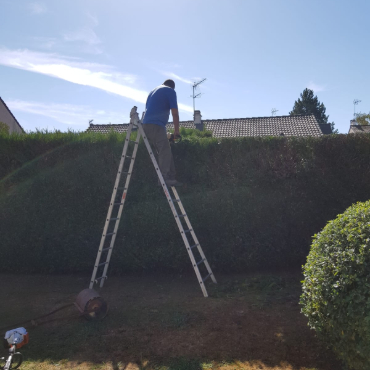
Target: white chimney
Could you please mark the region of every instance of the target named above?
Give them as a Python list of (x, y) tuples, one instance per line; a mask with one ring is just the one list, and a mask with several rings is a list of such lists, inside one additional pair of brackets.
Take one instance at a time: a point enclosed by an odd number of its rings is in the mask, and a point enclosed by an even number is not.
[(201, 110), (195, 110), (194, 113), (194, 124), (201, 124), (201, 116), (202, 118), (200, 111)]
[(201, 110), (195, 110), (194, 113), (194, 122), (195, 128), (202, 131), (203, 130), (203, 126), (201, 118), (202, 117), (200, 111)]
[(356, 132), (356, 128), (352, 128), (352, 126), (354, 126), (358, 125), (358, 124), (355, 119), (351, 119), (353, 120), (350, 120), (350, 128), (348, 133), (351, 134), (349, 133), (354, 133)]

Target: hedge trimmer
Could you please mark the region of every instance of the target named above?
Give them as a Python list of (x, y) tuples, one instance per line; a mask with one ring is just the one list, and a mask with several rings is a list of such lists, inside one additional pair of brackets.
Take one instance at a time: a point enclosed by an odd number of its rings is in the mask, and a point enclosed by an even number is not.
[(181, 142), (182, 138), (181, 135), (176, 135), (172, 133), (168, 133), (167, 136), (168, 139), (170, 143), (176, 143)]

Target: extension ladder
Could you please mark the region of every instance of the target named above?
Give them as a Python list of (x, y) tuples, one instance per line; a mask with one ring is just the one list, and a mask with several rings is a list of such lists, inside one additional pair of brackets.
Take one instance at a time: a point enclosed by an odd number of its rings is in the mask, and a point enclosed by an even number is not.
[[(99, 283), (102, 288), (107, 277), (107, 273), (113, 250), (121, 217), (129, 186), (140, 139), (142, 137), (158, 176), (160, 182), (180, 232), (204, 296), (208, 296), (204, 282), (210, 277), (215, 284), (217, 282), (198, 240), (175, 187), (169, 187), (174, 195), (170, 195), (169, 190), (165, 182), (147, 138), (137, 112), (136, 106), (131, 109), (130, 116), (130, 123), (128, 128), (121, 158), (104, 227), (100, 244), (91, 279), (89, 288), (92, 289), (95, 284)], [(131, 156), (127, 155), (128, 148), (131, 141), (134, 146)], [(120, 187), (121, 178), (122, 174), (126, 175), (126, 179), (124, 187)], [(128, 171), (123, 171), (126, 158), (130, 161)], [(137, 133), (136, 140), (131, 140), (132, 131), (137, 129)], [(117, 192), (123, 189), (123, 194), (117, 202)], [(197, 250), (200, 259), (197, 261), (192, 250)], [(205, 267), (204, 275), (203, 277), (200, 269), (201, 265)], [(105, 246), (107, 238), (110, 238), (109, 246)], [(187, 228), (185, 230), (182, 220), (184, 220)], [(181, 212), (177, 212), (176, 204)], [(111, 224), (115, 224), (112, 230)], [(192, 239), (192, 244), (188, 241)]]

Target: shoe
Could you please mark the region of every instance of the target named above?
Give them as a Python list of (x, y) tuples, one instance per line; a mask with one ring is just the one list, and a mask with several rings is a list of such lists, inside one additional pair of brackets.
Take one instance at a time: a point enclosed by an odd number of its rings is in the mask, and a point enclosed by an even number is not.
[(172, 188), (172, 186), (179, 187), (183, 186), (183, 183), (179, 182), (176, 180), (166, 180), (165, 182), (167, 186), (171, 186)]

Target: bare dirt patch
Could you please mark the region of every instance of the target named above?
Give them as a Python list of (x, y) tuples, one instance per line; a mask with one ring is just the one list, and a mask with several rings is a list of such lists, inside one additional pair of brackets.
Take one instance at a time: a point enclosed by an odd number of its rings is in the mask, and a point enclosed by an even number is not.
[[(218, 276), (219, 285), (208, 284), (210, 297), (205, 299), (194, 276), (177, 277), (165, 276), (151, 276), (141, 277), (129, 276), (110, 278), (100, 293), (109, 305), (109, 315), (101, 322), (87, 322), (73, 306), (40, 321), (37, 326), (25, 325), (30, 334), (30, 342), (22, 351), (26, 360), (23, 369), (63, 369), (190, 370), (211, 369), (326, 370), (340, 370), (341, 366), (330, 351), (315, 338), (314, 332), (307, 327), (307, 321), (301, 313), (298, 303), (300, 292), (300, 274), (262, 274), (257, 275)], [(1, 291), (2, 303), (0, 309), (0, 327), (37, 317), (74, 300), (77, 294), (88, 285), (89, 277), (74, 276), (2, 275)]]

